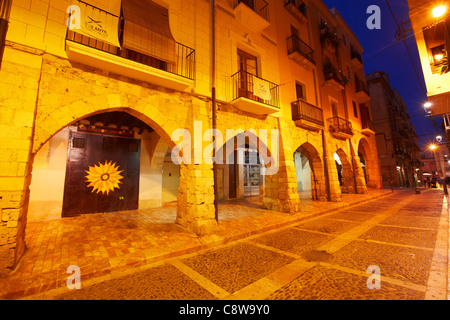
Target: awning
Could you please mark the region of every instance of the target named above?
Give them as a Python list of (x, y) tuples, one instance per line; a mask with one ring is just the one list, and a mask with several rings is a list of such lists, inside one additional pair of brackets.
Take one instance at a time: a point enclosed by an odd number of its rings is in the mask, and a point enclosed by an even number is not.
[[(67, 11), (70, 15), (68, 22), (68, 28), (73, 31), (86, 36), (97, 39), (115, 46), (120, 47), (119, 38), (119, 16), (105, 10), (94, 5), (94, 1), (90, 1), (93, 3), (86, 3), (83, 1), (73, 1), (74, 5), (69, 6)], [(116, 11), (118, 5), (120, 9), (120, 1), (116, 0), (113, 0), (109, 9)]]
[(123, 46), (125, 48), (142, 53), (175, 65), (175, 41), (170, 30), (168, 9), (160, 6), (153, 2), (144, 0), (123, 0), (122, 5), (124, 21)]

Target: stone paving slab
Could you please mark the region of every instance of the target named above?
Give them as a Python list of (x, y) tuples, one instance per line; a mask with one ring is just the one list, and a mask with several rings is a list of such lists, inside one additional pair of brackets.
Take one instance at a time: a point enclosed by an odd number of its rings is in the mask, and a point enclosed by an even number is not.
[(88, 291), (75, 290), (68, 293), (59, 295), (53, 298), (56, 300), (132, 300), (190, 300), (198, 299), (205, 300), (217, 300), (214, 296), (195, 282), (171, 265), (165, 264), (142, 272), (137, 276), (131, 275), (101, 283), (92, 285)]
[(82, 270), (83, 280), (121, 272), (173, 257), (179, 256), (230, 242), (271, 230), (292, 225), (308, 218), (318, 216), (392, 194), (391, 190), (371, 190), (365, 195), (343, 195), (343, 201), (334, 203), (313, 201), (303, 201), (301, 213), (290, 215), (261, 209), (256, 206), (247, 207), (231, 203), (222, 204), (219, 209), (221, 215), (218, 232), (209, 236), (199, 237), (174, 224), (176, 207), (172, 206), (135, 212), (121, 212), (113, 214), (104, 214), (84, 215), (80, 217), (29, 223), (26, 232), (27, 251), (18, 267), (6, 278), (0, 280), (0, 298), (11, 299), (34, 294), (65, 285), (68, 276), (66, 272), (68, 265), (78, 265)]
[(367, 276), (361, 276), (347, 273), (336, 269), (324, 267), (320, 265), (312, 268), (307, 271), (287, 286), (280, 289), (268, 297), (269, 300), (334, 300), (337, 296), (342, 300), (422, 300), (424, 296), (423, 292), (418, 291), (411, 289), (405, 292), (404, 288), (388, 283), (382, 283), (383, 290), (370, 290), (367, 286)]
[[(331, 212), (322, 216), (312, 216), (306, 221), (299, 221), (291, 225), (248, 237), (235, 242), (212, 247), (183, 256), (170, 258), (152, 265), (144, 265), (118, 273), (83, 281), (84, 288), (75, 294), (82, 299), (95, 299), (102, 294), (122, 299), (132, 297), (152, 299), (165, 298), (174, 290), (172, 281), (157, 283), (157, 288), (153, 290), (152, 283), (158, 274), (164, 275), (164, 270), (172, 270), (175, 278), (189, 286), (192, 280), (198, 286), (189, 297), (195, 300), (222, 299), (315, 299), (339, 300), (346, 299), (375, 299), (379, 300), (440, 299), (447, 294), (448, 244), (448, 206), (442, 206), (442, 194), (432, 192), (417, 197), (412, 192), (396, 193), (386, 199), (395, 200), (375, 205), (386, 210), (360, 221), (329, 218), (345, 211)], [(395, 215), (400, 210), (425, 199), (443, 208), (438, 228), (419, 228), (414, 226), (392, 225), (382, 224), (390, 217), (414, 220), (420, 216)], [(366, 287), (369, 274), (366, 270), (369, 265), (377, 265), (381, 271), (381, 290), (371, 290)], [(425, 240), (417, 243), (403, 243), (405, 239), (411, 241), (410, 231), (425, 231), (429, 233)], [(60, 292), (67, 292), (68, 288), (60, 288), (32, 297), (48, 299), (62, 298)], [(330, 221), (351, 223), (352, 229), (343, 228), (338, 232), (328, 228)], [(406, 236), (401, 233), (389, 238), (389, 228), (396, 228), (405, 232)], [(382, 238), (366, 239), (365, 235), (373, 231)], [(301, 230), (301, 226), (316, 222), (312, 230)], [(129, 286), (146, 287), (146, 295), (139, 295), (140, 289)], [(435, 237), (435, 247), (430, 247), (426, 244)], [(314, 229), (321, 229), (321, 223), (326, 228), (320, 231)], [(169, 299), (186, 296), (182, 294)], [(436, 218), (420, 217), (426, 219)]]

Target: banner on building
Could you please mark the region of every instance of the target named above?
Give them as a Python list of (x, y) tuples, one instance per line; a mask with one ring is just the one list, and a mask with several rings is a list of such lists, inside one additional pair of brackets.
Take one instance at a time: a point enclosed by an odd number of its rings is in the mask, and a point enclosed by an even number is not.
[(269, 82), (266, 81), (258, 78), (257, 77), (253, 77), (253, 94), (258, 97), (264, 100), (270, 100), (272, 99), (270, 91), (270, 87)]
[[(106, 1), (89, 1), (89, 3), (78, 1), (74, 1), (74, 4), (68, 7), (69, 18), (67, 23), (70, 30), (83, 35), (100, 40), (104, 42), (115, 46), (120, 47), (119, 36), (119, 15), (116, 15), (118, 6), (120, 14), (120, 0), (114, 0), (107, 6), (101, 5), (101, 3)], [(96, 4), (101, 6), (97, 8)], [(111, 10), (112, 12), (106, 11)]]

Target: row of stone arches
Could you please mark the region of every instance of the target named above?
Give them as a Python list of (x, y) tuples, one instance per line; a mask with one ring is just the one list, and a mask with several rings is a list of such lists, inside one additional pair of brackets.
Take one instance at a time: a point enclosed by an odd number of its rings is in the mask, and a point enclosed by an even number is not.
[[(219, 176), (219, 195), (220, 199), (236, 198), (248, 196), (264, 196), (264, 171), (268, 165), (278, 161), (279, 155), (275, 156), (271, 153), (266, 141), (262, 141), (256, 133), (248, 131), (243, 133), (237, 133), (232, 138), (234, 142), (230, 145), (228, 140), (220, 148), (216, 156), (223, 160), (218, 168)], [(297, 148), (293, 155), (295, 167), (297, 187), (297, 193), (309, 193), (311, 198), (317, 200), (327, 200), (327, 185), (323, 157), (316, 147), (310, 143), (306, 142)], [(126, 113), (138, 119), (150, 129), (147, 140), (141, 139), (141, 150), (145, 151), (147, 174), (151, 171), (161, 169), (165, 166), (169, 167), (171, 150), (176, 147), (175, 142), (170, 139), (170, 133), (155, 121), (135, 110), (129, 109), (118, 109), (114, 108), (91, 113), (88, 117), (101, 114)], [(340, 147), (334, 154), (335, 158), (337, 176), (342, 192), (355, 192), (356, 188), (354, 164), (352, 158)], [(359, 165), (363, 173), (366, 185), (370, 186), (376, 183), (370, 179), (374, 171), (371, 151), (366, 139), (361, 139), (358, 145)], [(178, 189), (181, 185), (176, 180), (181, 178), (181, 169), (172, 163), (172, 168), (162, 171), (169, 174), (165, 178), (171, 177), (171, 201), (178, 200)], [(247, 165), (253, 170), (257, 170), (257, 179), (250, 180), (254, 177), (242, 177)], [(47, 143), (61, 131), (87, 117), (69, 123), (59, 130), (51, 135)], [(254, 163), (247, 163), (245, 157), (252, 158), (252, 154), (256, 155)], [(45, 144), (36, 140), (36, 144), (40, 150)], [(232, 192), (232, 181), (231, 176), (235, 179), (234, 190)], [(236, 164), (245, 166), (243, 168), (235, 168)], [(239, 182), (244, 182), (242, 188)], [(141, 172), (143, 168), (141, 164)]]

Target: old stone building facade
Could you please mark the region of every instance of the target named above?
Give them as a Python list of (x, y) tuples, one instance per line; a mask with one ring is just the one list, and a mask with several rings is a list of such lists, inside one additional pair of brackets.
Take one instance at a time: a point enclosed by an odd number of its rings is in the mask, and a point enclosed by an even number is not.
[[(217, 226), (214, 180), (219, 201), (250, 196), (260, 197), (263, 208), (292, 214), (299, 213), (303, 194), (321, 201), (340, 201), (342, 193), (366, 193), (368, 188), (381, 188), (380, 170), (359, 41), (336, 10), (329, 10), (321, 0), (252, 0), (215, 0), (213, 20), (211, 0), (128, 0), (117, 1), (13, 0), (0, 75), (0, 216), (0, 271), (12, 268), (18, 263), (26, 247), (25, 236), (27, 220), (55, 219), (87, 213), (142, 209), (162, 206), (164, 202), (177, 201), (177, 213), (174, 222), (199, 235), (212, 233)], [(214, 125), (221, 135), (216, 134), (216, 166), (212, 162), (211, 131)], [(217, 116), (213, 122), (213, 107)]]
[(418, 173), (421, 168), (420, 151), (418, 144), (418, 138), (414, 126), (411, 121), (406, 104), (397, 89), (392, 88), (390, 82), (388, 73), (383, 72), (375, 72), (367, 76), (367, 82), (372, 98), (371, 103), (372, 111), (376, 110), (373, 114), (373, 121), (376, 134), (377, 148), (379, 155), (383, 186), (387, 188), (391, 187), (391, 182), (393, 187), (416, 187), (419, 179)]

